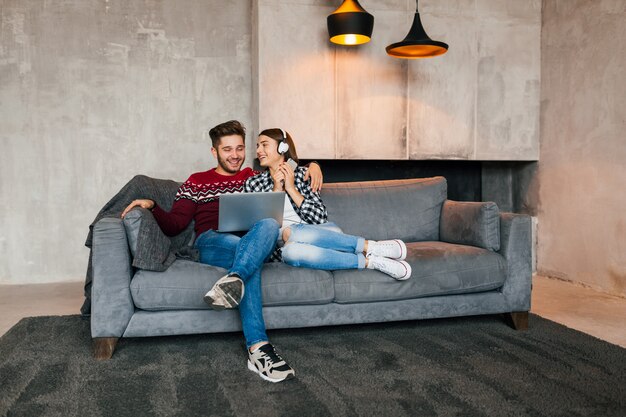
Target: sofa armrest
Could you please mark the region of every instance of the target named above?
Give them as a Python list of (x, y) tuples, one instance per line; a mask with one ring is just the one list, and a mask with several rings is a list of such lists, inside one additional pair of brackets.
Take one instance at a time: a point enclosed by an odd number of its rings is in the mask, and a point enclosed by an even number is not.
[(507, 278), (502, 288), (502, 292), (510, 303), (513, 312), (530, 311), (532, 279), (532, 256), (531, 217), (527, 215), (523, 215), (508, 213), (501, 213), (500, 217), (501, 245), (499, 252), (507, 261)]
[(443, 205), (441, 213), (440, 228), (440, 240), (444, 242), (481, 247), (488, 250), (497, 251), (500, 249), (500, 214), (498, 206), (493, 202), (462, 202), (446, 200)]
[(94, 225), (93, 230), (92, 258), (93, 274), (91, 322), (91, 331), (92, 337), (121, 337), (134, 313), (134, 305), (130, 290), (130, 283), (133, 272), (131, 264), (131, 256), (124, 227), (121, 219), (115, 218), (103, 218)]
[(135, 208), (127, 213), (122, 221), (126, 234), (130, 252), (131, 252), (131, 257), (135, 257), (140, 227), (144, 216), (143, 208)]

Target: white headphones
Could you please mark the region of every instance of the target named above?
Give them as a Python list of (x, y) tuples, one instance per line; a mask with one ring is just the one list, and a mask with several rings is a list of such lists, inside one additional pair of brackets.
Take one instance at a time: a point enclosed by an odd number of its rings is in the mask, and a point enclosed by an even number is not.
[(282, 155), (282, 154), (286, 153), (289, 149), (289, 145), (287, 142), (287, 136), (285, 131), (281, 128), (282, 135), (283, 137), (278, 147), (278, 153)]

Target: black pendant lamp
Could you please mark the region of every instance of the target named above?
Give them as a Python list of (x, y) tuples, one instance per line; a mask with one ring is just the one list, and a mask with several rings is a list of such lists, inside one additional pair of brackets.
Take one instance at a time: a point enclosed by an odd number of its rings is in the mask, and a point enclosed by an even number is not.
[(409, 32), (403, 41), (392, 44), (386, 47), (387, 54), (397, 58), (412, 59), (434, 57), (446, 53), (448, 49), (447, 43), (432, 40), (426, 33), (423, 27), (417, 7), (418, 0), (416, 0), (416, 10), (412, 26)]
[(327, 22), (328, 30), (331, 42), (342, 45), (356, 45), (366, 43), (370, 41), (373, 29), (374, 19), (373, 15), (364, 10), (357, 0), (344, 0), (340, 7), (327, 17)]

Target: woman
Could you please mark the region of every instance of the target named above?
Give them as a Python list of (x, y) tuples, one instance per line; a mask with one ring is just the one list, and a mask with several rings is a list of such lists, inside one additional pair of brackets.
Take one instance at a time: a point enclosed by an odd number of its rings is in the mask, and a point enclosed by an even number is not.
[(272, 256), (272, 261), (282, 261), (293, 266), (328, 270), (351, 269), (375, 269), (385, 273), (398, 280), (407, 280), (411, 274), (411, 266), (404, 260), (407, 253), (406, 245), (400, 240), (372, 241), (361, 237), (344, 234), (338, 226), (327, 220), (327, 212), (318, 192), (313, 192), (309, 181), (304, 180), (305, 169), (301, 167), (292, 168), (298, 161), (295, 145), (290, 135), (282, 129), (275, 128), (262, 131), (257, 140), (257, 157), (261, 166), (267, 169), (263, 172), (248, 179), (245, 184), (245, 192), (270, 192), (282, 191), (286, 193), (283, 221), (278, 241), (278, 248)]

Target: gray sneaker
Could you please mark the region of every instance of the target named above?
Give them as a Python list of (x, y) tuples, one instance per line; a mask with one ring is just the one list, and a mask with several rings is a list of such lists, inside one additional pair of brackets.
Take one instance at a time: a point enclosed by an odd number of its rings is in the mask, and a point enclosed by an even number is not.
[(249, 358), (247, 363), (248, 369), (258, 374), (263, 379), (274, 383), (293, 378), (295, 377), (295, 372), (284, 360), (281, 356), (277, 354), (273, 345), (269, 343), (266, 343), (252, 352), (248, 351)]
[(237, 308), (244, 295), (244, 283), (237, 274), (229, 274), (219, 279), (214, 285), (211, 290), (207, 292), (203, 298), (205, 302), (215, 310), (232, 309)]
[(376, 256), (389, 258), (394, 259), (404, 260), (407, 255), (407, 248), (405, 244), (402, 240), (396, 239), (391, 240), (377, 241), (369, 241), (368, 245), (367, 256)]
[(383, 257), (371, 256), (366, 259), (368, 259), (368, 269), (374, 269), (389, 275), (397, 280), (406, 280), (410, 278), (412, 270), (410, 265), (405, 261), (396, 260)]

